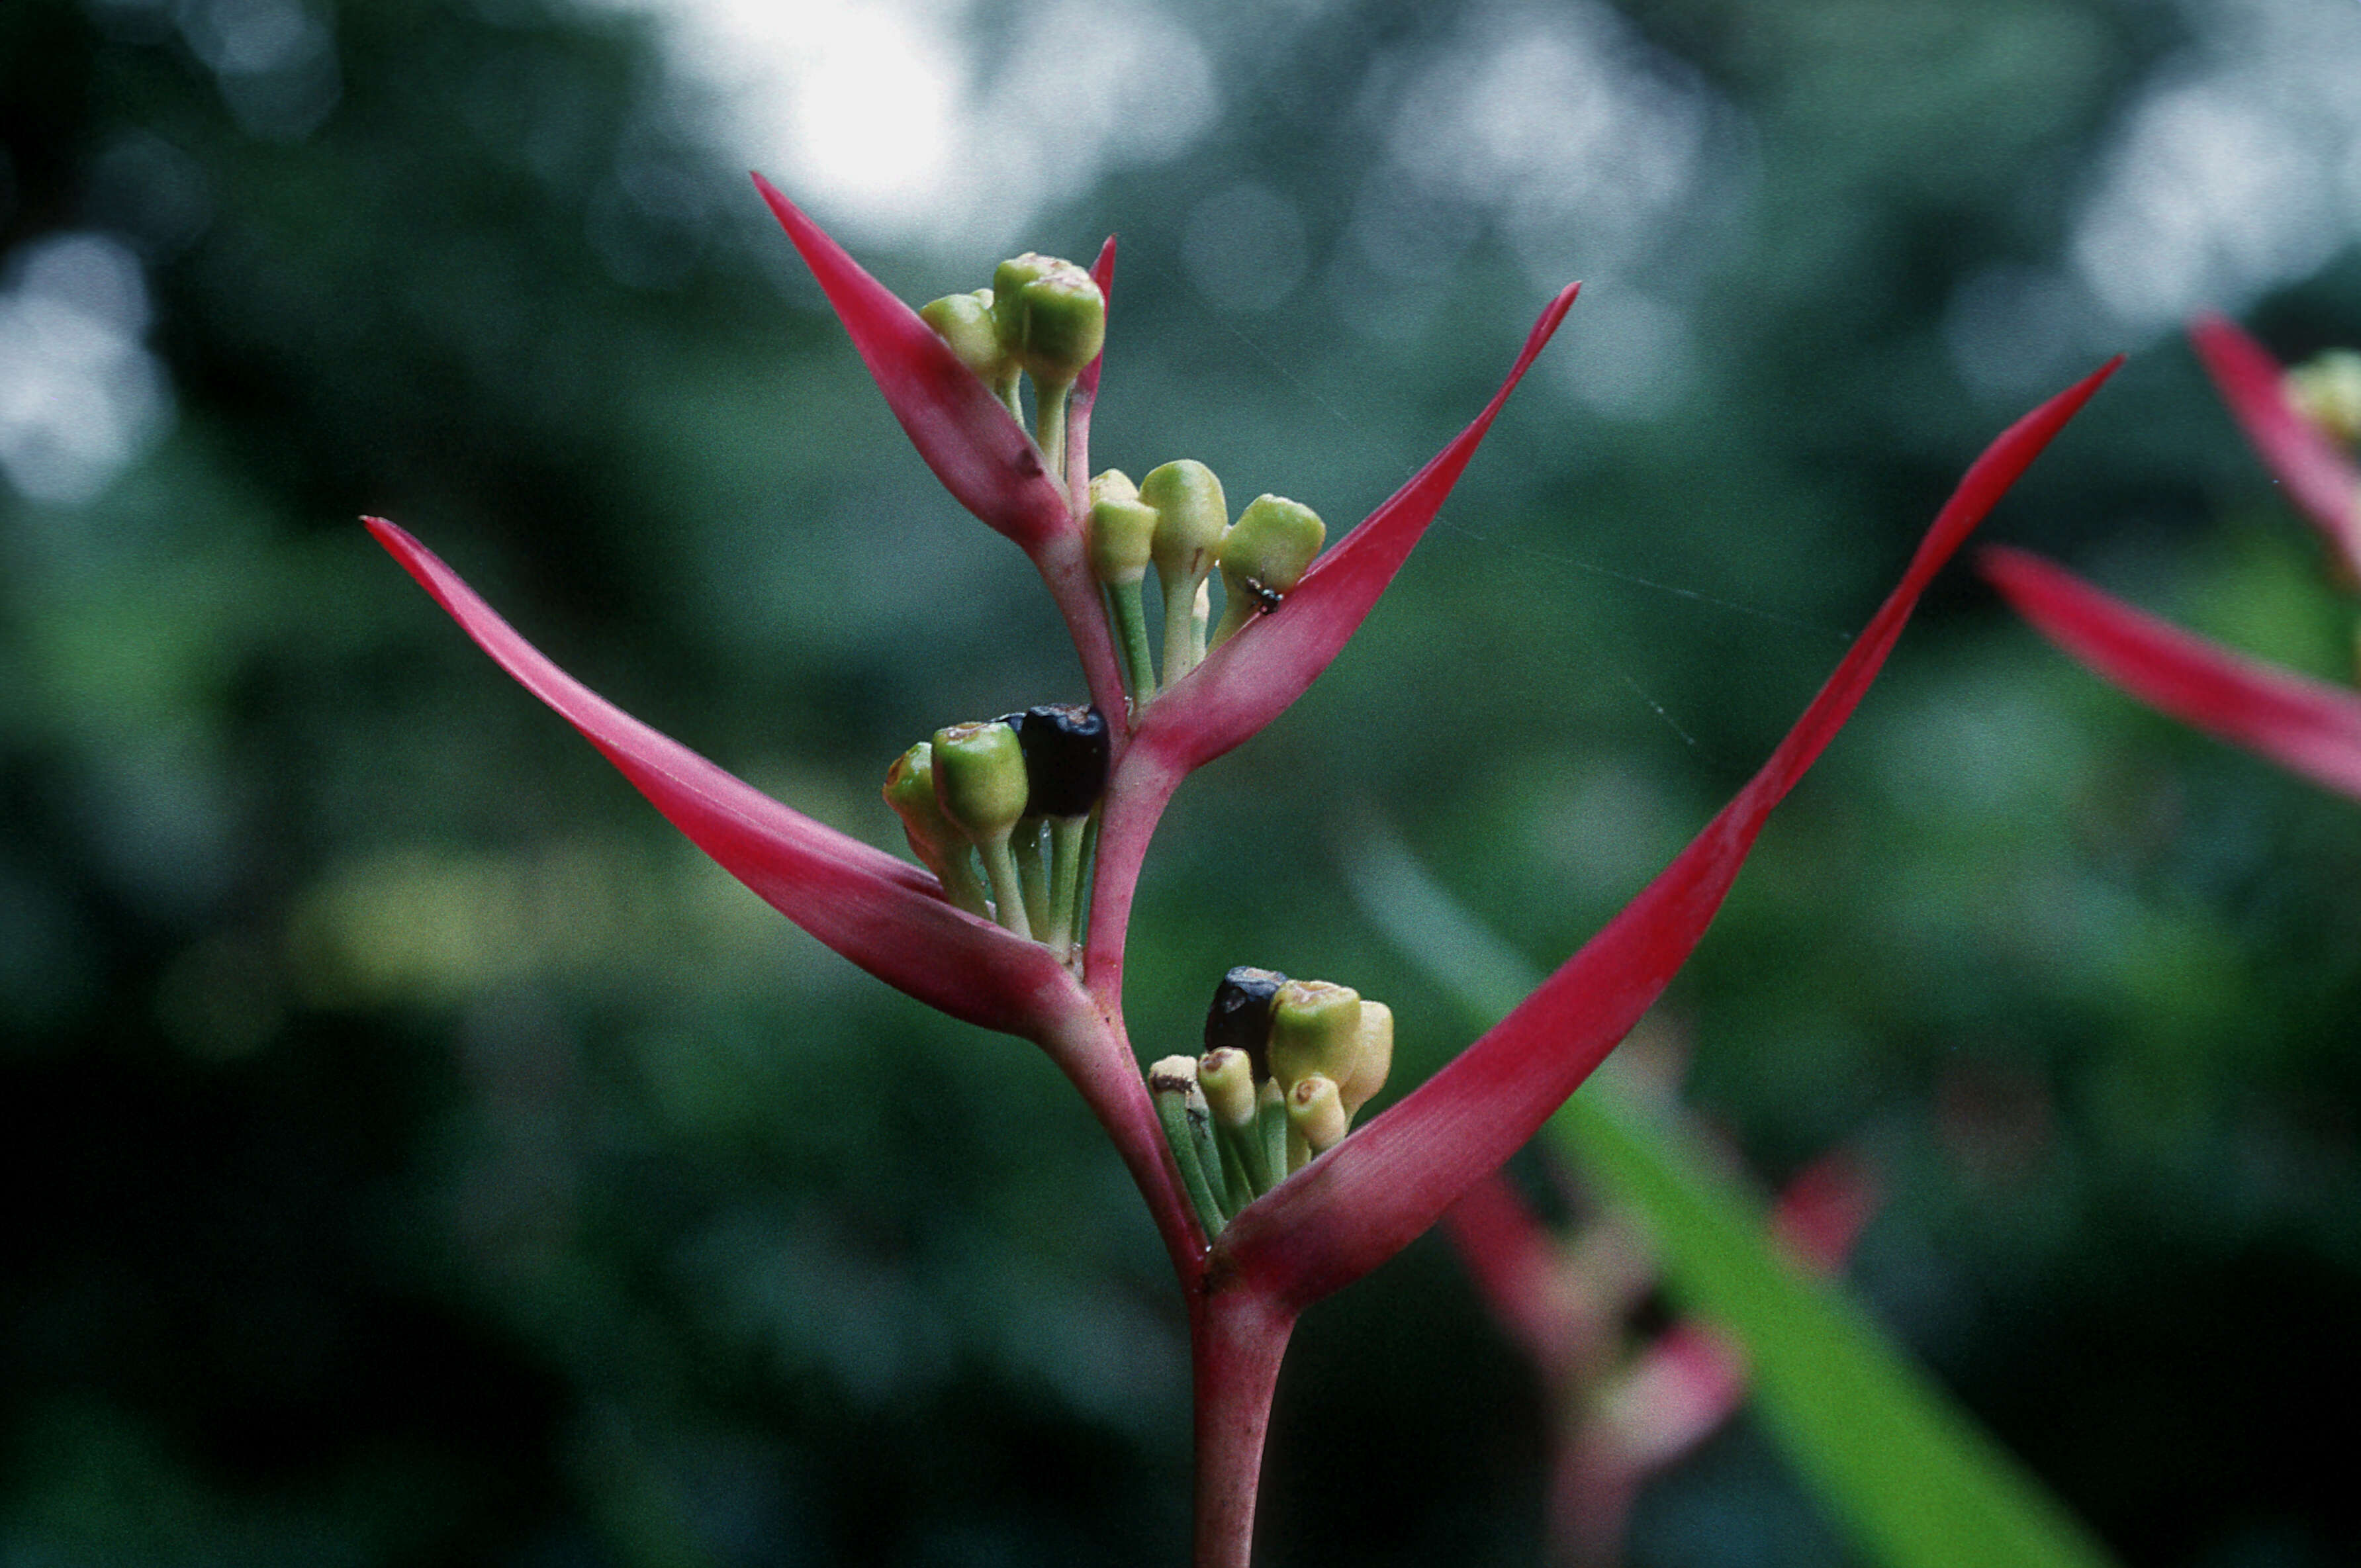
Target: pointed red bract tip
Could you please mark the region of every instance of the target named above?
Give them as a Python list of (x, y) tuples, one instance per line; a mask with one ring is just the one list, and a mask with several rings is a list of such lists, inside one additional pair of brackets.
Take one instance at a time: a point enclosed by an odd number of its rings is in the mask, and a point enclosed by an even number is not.
[(1141, 726), (1141, 739), (1185, 767), (1199, 766), (1248, 739), (1286, 709), (1331, 663), (1368, 614), (1437, 513), (1508, 400), (1560, 324), (1582, 286), (1567, 284), (1541, 313), (1499, 389), (1468, 426), (1339, 543), (1321, 555), (1279, 609), (1252, 621), (1187, 677), (1148, 707)]
[(1064, 968), (1042, 947), (1023, 941), (945, 903), (931, 875), (790, 809), (592, 693), (530, 644), (431, 552), (398, 525), (373, 516), (363, 521), (376, 538), (498, 664), (588, 739), (656, 808), (733, 876), (818, 939), (890, 985), (966, 1022), (1038, 1039), (1060, 1012), (1088, 1004)]
[(2344, 795), (2361, 800), (2361, 693), (2279, 669), (2211, 642), (2116, 599), (2050, 562), (2019, 550), (1995, 546), (1980, 553), (1979, 568), (2018, 612), (2048, 639), (2107, 680), (2160, 711)]
[(1842, 728), (1882, 666), (1926, 587), (1983, 515), (2121, 362), (2114, 361), (2014, 423), (1975, 461), (1933, 523), (1897, 586), (1764, 766), (1660, 875), (1524, 1002), (1417, 1090), (1239, 1215), (1216, 1244), (1217, 1264), (1281, 1299), (1305, 1304), (1360, 1277), (1415, 1238), (1474, 1183), (1499, 1168), (1584, 1080), (1661, 994), (1709, 926), (1769, 816)]
[(861, 268), (840, 247), (758, 172), (753, 181), (835, 310), (895, 417), (928, 467), (963, 507), (1032, 554), (1072, 524), (1031, 440), (978, 377), (968, 369), (915, 311)]
[(2210, 313), (2193, 319), (2188, 329), (2191, 343), (2213, 381), (2266, 467), (2282, 484), (2291, 503), (2314, 524), (2331, 547), (2347, 581), (2361, 584), (2361, 468), (2293, 404), (2286, 390), (2284, 368), (2262, 345), (2226, 317)]
[[(1116, 253), (1116, 237), (1111, 235), (1105, 240), (1090, 270), (1107, 304), (1110, 325), (1113, 319), (1112, 284)], [(1075, 397), (1085, 408), (1093, 401), (1099, 386), (1104, 358), (1104, 349), (1076, 379)]]

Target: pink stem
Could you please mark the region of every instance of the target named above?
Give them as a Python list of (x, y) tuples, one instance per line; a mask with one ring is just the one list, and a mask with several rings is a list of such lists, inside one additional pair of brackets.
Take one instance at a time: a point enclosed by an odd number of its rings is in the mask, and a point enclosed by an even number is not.
[(1195, 1405), (1195, 1568), (1248, 1568), (1263, 1449), (1279, 1367), (1293, 1326), (1294, 1313), (1253, 1289), (1235, 1288), (1191, 1294), (1191, 1330)]
[(1107, 1017), (1119, 1017), (1125, 946), (1133, 902), (1144, 858), (1160, 816), (1187, 770), (1164, 755), (1164, 749), (1153, 743), (1125, 746), (1121, 745), (1106, 793), (1091, 904), (1084, 975), (1087, 989)]
[(1074, 641), (1091, 698), (1107, 717), (1116, 755), (1128, 744), (1130, 727), (1126, 704), (1101, 589), (1089, 566), (1082, 526), (1077, 525), (1045, 542), (1031, 555)]

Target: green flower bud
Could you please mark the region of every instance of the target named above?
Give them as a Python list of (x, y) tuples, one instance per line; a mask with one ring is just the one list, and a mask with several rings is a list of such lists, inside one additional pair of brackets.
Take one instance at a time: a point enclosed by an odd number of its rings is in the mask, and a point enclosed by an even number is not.
[(1005, 839), (1027, 808), (1027, 786), (1024, 760), (1016, 733), (1005, 722), (995, 721), (955, 725), (937, 731), (932, 741), (932, 768), (938, 801), (944, 816), (977, 844)]
[(1315, 1156), (1341, 1143), (1350, 1125), (1335, 1082), (1317, 1072), (1299, 1080), (1288, 1093), (1286, 1107), (1290, 1124)]
[(1229, 519), (1221, 481), (1202, 463), (1185, 459), (1163, 465), (1148, 473), (1139, 485), (1139, 499), (1157, 512), (1151, 554), (1170, 603), (1177, 583), (1187, 583), (1190, 595), (1212, 568)]
[(1002, 263), (995, 272), (992, 313), (1000, 349), (1040, 383), (1061, 385), (1071, 382), (1102, 351), (1105, 325), (1105, 299), (1089, 272), (1067, 260), (1029, 253)]
[(1290, 981), (1279, 989), (1272, 1003), (1268, 1057), (1272, 1077), (1291, 1092), (1303, 1079), (1316, 1074), (1334, 1081), (1347, 1076), (1356, 1056), (1360, 1035), (1362, 1003), (1356, 991), (1324, 981)]
[(1154, 510), (1141, 501), (1129, 478), (1118, 470), (1109, 470), (1091, 480), (1088, 543), (1093, 575), (1104, 584), (1137, 584), (1142, 580), (1151, 558), (1151, 545), (1158, 517)]
[(1043, 816), (1071, 818), (1087, 816), (1104, 791), (1110, 757), (1110, 733), (1104, 715), (1093, 705), (1040, 705), (1005, 719), (1016, 730), (1028, 784), (1027, 812)]
[(1269, 1077), (1268, 1052), (1273, 1002), (1281, 987), (1289, 983), (1288, 977), (1274, 970), (1241, 966), (1231, 969), (1219, 984), (1207, 1015), (1203, 1037), (1205, 1051), (1210, 1055), (1227, 1049), (1244, 1051), (1250, 1062), (1257, 1080)]
[(920, 309), (919, 314), (965, 366), (988, 384), (996, 384), (1007, 372), (1006, 356), (1000, 344), (992, 310), (993, 291), (988, 289), (934, 300)]
[(2350, 444), (2361, 444), (2361, 353), (2342, 349), (2325, 351), (2313, 359), (2287, 372), (2285, 386), (2290, 398), (2307, 418), (2335, 440)]
[(923, 861), (955, 845), (964, 848), (964, 838), (941, 812), (934, 794), (930, 743), (922, 740), (909, 749), (890, 766), (883, 789), (883, 797), (903, 822), (914, 850)]
[(1243, 628), (1255, 614), (1273, 609), (1297, 586), (1324, 541), (1324, 524), (1315, 512), (1300, 503), (1266, 493), (1248, 504), (1224, 536), (1219, 551), (1220, 570), (1225, 588), (1224, 611), (1213, 641), (1216, 646)]
[(1256, 1087), (1250, 1058), (1242, 1050), (1225, 1047), (1208, 1052), (1199, 1063), (1198, 1080), (1216, 1120), (1226, 1127), (1242, 1127), (1253, 1123), (1256, 1113)]
[(1387, 1004), (1363, 999), (1360, 1009), (1360, 1027), (1353, 1063), (1346, 1076), (1337, 1080), (1340, 1100), (1349, 1119), (1382, 1090), (1389, 1071), (1393, 1047), (1393, 1014)]

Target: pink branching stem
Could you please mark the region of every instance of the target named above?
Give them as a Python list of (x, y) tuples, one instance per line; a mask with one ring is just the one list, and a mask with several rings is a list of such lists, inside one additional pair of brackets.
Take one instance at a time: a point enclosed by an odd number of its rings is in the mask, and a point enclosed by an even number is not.
[(1079, 1091), (1113, 1142), (1144, 1199), (1184, 1291), (1193, 1294), (1204, 1275), (1205, 1245), (1117, 1011), (1106, 1010), (1062, 1018), (1042, 1044)]
[(1146, 852), (1162, 813), (1187, 771), (1154, 736), (1118, 737), (1118, 751), (1104, 799), (1102, 826), (1093, 889), (1084, 974), (1085, 985), (1103, 1010), (1114, 1015), (1120, 1014), (1124, 957), (1132, 905)]

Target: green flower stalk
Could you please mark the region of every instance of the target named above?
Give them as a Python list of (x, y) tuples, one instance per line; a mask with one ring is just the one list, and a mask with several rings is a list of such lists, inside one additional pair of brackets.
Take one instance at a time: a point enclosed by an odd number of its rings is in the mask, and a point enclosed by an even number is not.
[(976, 847), (990, 879), (999, 925), (1027, 940), (1032, 938), (1017, 861), (1012, 850), (1012, 835), (1027, 808), (1027, 788), (1023, 756), (1016, 732), (1005, 721), (958, 724), (937, 731), (932, 741), (933, 776), (940, 810)]
[(1106, 588), (1117, 654), (1123, 665), (1125, 685), (1136, 705), (1144, 705), (1155, 693), (1155, 673), (1145, 619), (1141, 585), (1150, 560), (1157, 513), (1140, 500), (1131, 479), (1119, 470), (1109, 469), (1090, 481), (1087, 544), (1093, 576)]
[(1213, 568), (1229, 521), (1225, 498), (1219, 479), (1202, 463), (1185, 459), (1163, 465), (1148, 473), (1139, 485), (1138, 499), (1157, 513), (1151, 549), (1164, 607), (1164, 647), (1161, 686), (1168, 689), (1190, 673), (1204, 653), (1204, 606), (1200, 592)]
[(988, 917), (990, 911), (984, 890), (975, 872), (969, 839), (944, 814), (936, 795), (930, 742), (921, 741), (910, 748), (890, 767), (883, 790), (884, 798), (902, 820), (908, 843), (915, 856), (935, 874), (952, 902), (969, 913)]
[(1293, 1138), (1286, 1106), (1287, 1095), (1275, 1080), (1265, 1080), (1257, 1089), (1256, 1135), (1262, 1146), (1264, 1163), (1274, 1186), (1289, 1174)]
[(1209, 1109), (1198, 1080), (1198, 1063), (1187, 1056), (1172, 1056), (1156, 1061), (1148, 1070), (1148, 1083), (1153, 1103), (1190, 1199), (1207, 1238), (1219, 1234), (1229, 1217), (1217, 1195), (1217, 1186), (1225, 1188), (1216, 1149), (1213, 1146)]
[(1325, 525), (1312, 508), (1267, 493), (1248, 504), (1223, 539), (1218, 563), (1225, 590), (1223, 617), (1211, 640), (1217, 648), (1258, 615), (1274, 609), (1297, 586), (1324, 542)]

